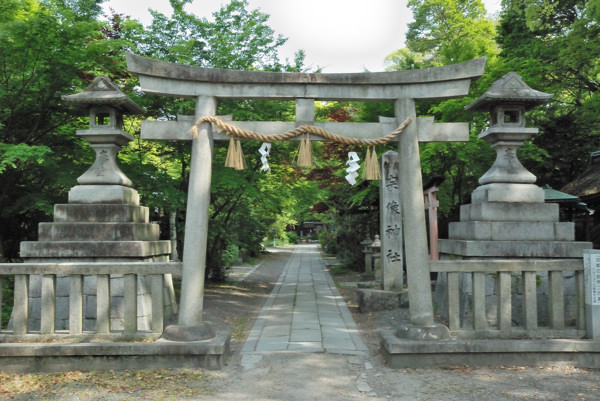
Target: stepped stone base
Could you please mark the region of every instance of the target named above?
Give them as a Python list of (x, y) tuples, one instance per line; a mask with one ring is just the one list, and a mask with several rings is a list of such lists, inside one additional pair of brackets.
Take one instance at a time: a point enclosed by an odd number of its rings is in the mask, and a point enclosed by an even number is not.
[(80, 185), (74, 187), (69, 191), (68, 198), (70, 204), (118, 204), (139, 205), (139, 195), (137, 191), (131, 188), (120, 185)]
[(589, 249), (593, 246), (588, 242), (564, 241), (495, 241), (459, 240), (450, 239), (439, 241), (438, 249), (441, 254), (459, 255), (465, 257), (500, 258), (582, 258), (584, 249)]
[[(472, 194), (473, 203), (461, 206), (460, 221), (449, 224), (449, 239), (439, 241), (438, 248), (441, 259), (501, 259), (526, 258), (578, 259), (583, 257), (583, 251), (592, 247), (592, 243), (574, 241), (574, 224), (569, 222), (559, 222), (559, 204), (545, 204), (542, 189), (530, 184), (506, 184), (496, 183), (479, 186)], [(577, 313), (575, 278), (573, 272), (566, 272), (562, 274), (565, 281), (564, 294), (565, 321), (568, 325), (574, 322)], [(470, 274), (462, 274), (459, 281), (461, 320), (462, 325), (472, 319), (472, 278)], [(537, 289), (537, 309), (538, 323), (546, 325), (548, 318), (548, 301), (549, 293), (547, 272), (540, 272), (536, 275), (539, 282)], [(494, 277), (487, 275), (485, 279), (486, 292), (485, 297), (487, 322), (493, 327), (496, 323), (496, 308), (498, 301)], [(523, 323), (520, 277), (513, 276), (512, 319), (519, 324)], [(434, 299), (441, 313), (445, 313), (447, 298), (446, 273), (440, 273), (437, 278)]]
[[(28, 262), (157, 262), (168, 261), (171, 250), (170, 240), (159, 240), (159, 225), (149, 223), (149, 208), (138, 205), (139, 197), (136, 190), (118, 185), (81, 185), (73, 188), (70, 194), (70, 200), (91, 196), (116, 203), (75, 203), (55, 205), (55, 222), (40, 224), (38, 230), (39, 241), (26, 241), (21, 243), (20, 255)], [(123, 330), (123, 275), (112, 275), (110, 283), (111, 289), (111, 330)], [(69, 319), (68, 313), (69, 277), (59, 276), (56, 283), (56, 300), (57, 304), (55, 324), (57, 329), (68, 329)], [(138, 282), (138, 330), (151, 330), (151, 304), (150, 283), (140, 276)], [(96, 276), (87, 276), (84, 280), (84, 330), (95, 330), (96, 308)], [(39, 330), (41, 310), (41, 276), (31, 276), (30, 281), (30, 302), (31, 308), (29, 330)], [(165, 324), (170, 324), (177, 313), (172, 277), (166, 274), (164, 282), (165, 308)]]
[(54, 223), (67, 222), (76, 222), (80, 223), (89, 222), (93, 223), (108, 222), (118, 222), (147, 223), (149, 220), (149, 210), (147, 207), (128, 204), (58, 204), (54, 206)]
[(380, 332), (381, 340), (381, 351), (388, 367), (395, 368), (452, 367), (457, 365), (480, 366), (529, 366), (533, 367), (544, 366), (569, 366), (583, 368), (600, 368), (600, 342), (591, 340), (537, 340), (457, 340), (435, 341), (418, 341), (398, 338), (392, 329)]
[(485, 203), (476, 203), (461, 205), (460, 214), (460, 221), (470, 221), (523, 222), (559, 222), (559, 208), (558, 204), (535, 203), (511, 202), (487, 202)]
[(476, 188), (472, 193), (472, 203), (495, 202), (509, 202), (538, 203), (544, 203), (544, 190), (535, 185), (531, 184), (503, 183), (490, 183)]
[(163, 241), (49, 241), (33, 242), (25, 241), (21, 243), (21, 256), (31, 262), (31, 258), (78, 258), (76, 259), (85, 258), (150, 258), (161, 255), (170, 255), (170, 241)]
[(525, 222), (515, 222), (473, 221), (466, 221), (451, 224), (450, 228), (449, 237), (456, 240), (467, 239), (486, 241), (513, 241), (517, 240), (530, 241), (574, 241), (574, 223), (568, 222), (541, 222), (537, 221)]
[(154, 342), (129, 342), (75, 343), (66, 344), (48, 343), (33, 343), (7, 344), (0, 344), (0, 372), (7, 373), (52, 372), (62, 372), (78, 370), (86, 371), (97, 370), (121, 370), (125, 369), (138, 370), (142, 369), (189, 368), (201, 368), (213, 370), (219, 370), (223, 368), (230, 353), (230, 343), (231, 333), (227, 331), (219, 331), (213, 338), (203, 341), (181, 342), (158, 340)]

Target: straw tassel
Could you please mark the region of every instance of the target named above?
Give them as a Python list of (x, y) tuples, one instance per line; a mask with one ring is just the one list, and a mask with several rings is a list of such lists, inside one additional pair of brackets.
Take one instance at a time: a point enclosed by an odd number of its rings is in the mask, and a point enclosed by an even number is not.
[(225, 163), (225, 167), (235, 168), (235, 164), (234, 160), (236, 159), (237, 148), (233, 137), (231, 137), (230, 140), (227, 154)]
[(381, 177), (379, 164), (377, 155), (375, 147), (373, 145), (372, 150), (370, 146), (367, 150), (367, 153), (365, 159), (365, 163), (363, 173), (363, 179), (368, 180), (379, 180)]
[(244, 156), (241, 144), (241, 142), (238, 138), (236, 149), (234, 163), (235, 164), (234, 168), (237, 170), (242, 170), (246, 168), (245, 163)]
[(312, 149), (310, 141), (310, 136), (307, 134), (301, 139), (298, 154), (298, 158), (297, 165), (300, 167), (312, 167)]

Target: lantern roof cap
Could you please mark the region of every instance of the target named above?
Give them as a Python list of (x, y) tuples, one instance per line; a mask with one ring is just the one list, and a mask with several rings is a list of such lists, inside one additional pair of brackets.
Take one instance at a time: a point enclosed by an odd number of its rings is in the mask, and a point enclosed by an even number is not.
[(466, 110), (475, 111), (489, 111), (495, 106), (502, 104), (506, 105), (515, 104), (524, 105), (527, 110), (548, 102), (555, 95), (535, 90), (528, 86), (516, 72), (510, 72), (492, 84), (489, 90), (484, 93), (476, 100), (465, 107)]
[(76, 108), (87, 112), (91, 108), (97, 106), (106, 106), (115, 108), (125, 114), (141, 114), (145, 113), (145, 109), (129, 98), (126, 94), (122, 92), (118, 86), (105, 76), (97, 76), (85, 90), (77, 94), (67, 95), (62, 97), (64, 101)]

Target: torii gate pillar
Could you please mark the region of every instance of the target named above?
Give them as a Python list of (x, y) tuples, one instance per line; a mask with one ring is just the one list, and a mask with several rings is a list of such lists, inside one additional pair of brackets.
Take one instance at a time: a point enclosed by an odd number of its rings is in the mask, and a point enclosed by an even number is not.
[[(213, 148), (212, 127), (211, 123), (204, 123), (199, 126), (198, 132), (193, 133), (187, 205), (194, 205), (187, 208), (186, 216), (183, 261), (183, 276), (179, 317), (179, 326), (194, 326), (202, 324), (203, 302), (208, 232), (208, 224), (212, 167), (212, 152)], [(216, 112), (217, 102), (215, 97), (201, 96), (197, 98), (195, 115), (197, 119), (204, 116), (214, 116)]]
[[(422, 182), (418, 138), (418, 129), (417, 124), (409, 124), (400, 136), (398, 145), (400, 182), (402, 183), (401, 202), (403, 212), (403, 226), (405, 246), (405, 252), (407, 271), (407, 278), (411, 323), (416, 326), (430, 327), (434, 325), (433, 309), (429, 273), (429, 260), (424, 208), (424, 202), (422, 194)], [(395, 106), (395, 113), (397, 121), (407, 117), (416, 120), (416, 115), (414, 99), (396, 99)]]

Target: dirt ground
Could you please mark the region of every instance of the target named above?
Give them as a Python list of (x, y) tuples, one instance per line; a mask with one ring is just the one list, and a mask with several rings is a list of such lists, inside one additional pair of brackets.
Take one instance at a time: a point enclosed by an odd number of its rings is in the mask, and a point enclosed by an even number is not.
[[(31, 400), (178, 400), (241, 400), (248, 401), (271, 400), (294, 401), (317, 400), (533, 400), (600, 400), (600, 371), (570, 368), (537, 368), (515, 367), (473, 368), (458, 366), (451, 369), (391, 369), (385, 366), (379, 352), (378, 330), (393, 327), (408, 316), (408, 310), (393, 310), (360, 314), (356, 305), (356, 289), (340, 286), (340, 291), (346, 300), (369, 351), (368, 355), (344, 355), (299, 353), (241, 354), (241, 348), (264, 302), (275, 285), (292, 251), (288, 248), (269, 253), (253, 272), (240, 282), (208, 287), (206, 291), (204, 319), (218, 329), (226, 329), (232, 331), (232, 355), (222, 371), (189, 370), (152, 370), (141, 372), (73, 372), (60, 375), (0, 375), (0, 399)], [(346, 275), (333, 278), (340, 282), (361, 281), (364, 277)], [(248, 268), (232, 272), (232, 279), (239, 279), (250, 272)]]

